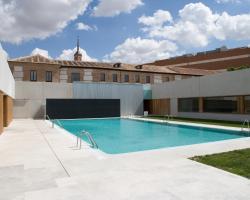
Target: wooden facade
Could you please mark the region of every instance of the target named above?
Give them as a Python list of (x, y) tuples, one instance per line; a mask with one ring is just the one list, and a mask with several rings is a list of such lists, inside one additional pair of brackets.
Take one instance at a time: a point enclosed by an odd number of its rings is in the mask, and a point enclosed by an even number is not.
[(4, 95), (4, 93), (0, 91), (0, 135), (3, 131), (4, 127), (7, 127), (9, 125), (13, 118), (13, 99), (10, 97), (6, 95)]
[(170, 113), (170, 99), (153, 99), (151, 100), (145, 100), (144, 103), (144, 110), (149, 112), (150, 115), (169, 115)]
[(4, 127), (10, 126), (9, 125), (11, 122), (13, 118), (13, 99), (10, 97), (6, 95), (4, 95), (3, 100), (3, 121)]
[(4, 122), (3, 107), (3, 94), (0, 90), (0, 134), (3, 132)]

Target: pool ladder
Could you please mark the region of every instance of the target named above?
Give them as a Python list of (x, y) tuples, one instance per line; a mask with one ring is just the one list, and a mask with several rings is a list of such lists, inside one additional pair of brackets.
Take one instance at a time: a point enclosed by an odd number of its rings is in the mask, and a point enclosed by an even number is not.
[(56, 124), (60, 126), (61, 127), (63, 127), (61, 123), (58, 119), (51, 120), (51, 119), (48, 114), (47, 116), (46, 114), (45, 119), (48, 119), (52, 124), (52, 128), (54, 128), (55, 121), (56, 123)]
[(173, 119), (173, 116), (169, 114), (170, 115), (164, 115), (166, 116), (168, 120)]
[(247, 125), (248, 132), (250, 132), (250, 121), (247, 119), (245, 119), (241, 127), (241, 131), (244, 131), (244, 126)]
[(80, 132), (80, 133), (77, 137), (76, 147), (80, 149), (81, 149), (82, 145), (82, 140), (81, 138), (85, 135), (88, 139), (90, 143), (92, 148), (96, 148), (97, 149), (99, 148), (97, 144), (90, 133), (84, 130)]

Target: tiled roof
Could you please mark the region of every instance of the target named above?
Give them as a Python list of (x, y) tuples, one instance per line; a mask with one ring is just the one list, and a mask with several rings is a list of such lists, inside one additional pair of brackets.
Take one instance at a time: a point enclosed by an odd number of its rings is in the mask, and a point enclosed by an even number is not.
[(209, 75), (217, 73), (218, 73), (222, 70), (207, 70), (199, 69), (189, 68), (173, 67), (166, 67), (176, 72), (181, 74), (185, 74), (190, 75), (188, 74), (197, 75)]
[(207, 70), (187, 69), (185, 68), (169, 67), (150, 65), (143, 65), (142, 68), (137, 68), (136, 65), (126, 64), (122, 63), (120, 67), (116, 68), (114, 68), (114, 63), (92, 62), (79, 61), (59, 60), (55, 60), (47, 58), (38, 54), (32, 56), (22, 57), (14, 59), (9, 60), (9, 62), (15, 62), (36, 63), (41, 63), (58, 65), (62, 67), (77, 67), (90, 68), (111, 69), (122, 70), (138, 72), (150, 72), (157, 73), (176, 74), (197, 75), (205, 75), (215, 73)]

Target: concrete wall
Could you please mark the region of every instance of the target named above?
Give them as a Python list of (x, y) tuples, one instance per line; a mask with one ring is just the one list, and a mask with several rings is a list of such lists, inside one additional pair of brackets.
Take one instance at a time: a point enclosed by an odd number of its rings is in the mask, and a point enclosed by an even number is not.
[(193, 78), (182, 80), (175, 81), (161, 84), (155, 84), (151, 86), (152, 90), (152, 99), (160, 99), (171, 98), (171, 114), (175, 116), (186, 117), (215, 119), (234, 120), (242, 121), (246, 118), (250, 118), (250, 115), (230, 114), (201, 113), (184, 113), (178, 112), (177, 103), (177, 98), (202, 97), (230, 96), (246, 95), (250, 95), (250, 69), (241, 70), (230, 72), (225, 72), (213, 75), (206, 76)]
[(15, 84), (14, 79), (10, 70), (7, 60), (7, 55), (6, 53), (2, 48), (0, 43), (0, 90), (7, 95), (13, 98), (15, 97)]
[(175, 81), (161, 84), (156, 84), (152, 85), (152, 95), (153, 99), (164, 98), (175, 98), (198, 97), (203, 97), (222, 96), (243, 95), (250, 94), (250, 68), (245, 70), (241, 70), (232, 72), (226, 72), (200, 77), (196, 77), (188, 79)]
[(73, 97), (77, 99), (121, 99), (121, 115), (142, 115), (143, 113), (143, 86), (139, 84), (115, 84), (109, 83), (111, 84), (93, 83), (85, 83), (77, 82), (73, 84)]
[(6, 53), (2, 48), (0, 43), (0, 135), (3, 131), (3, 127), (4, 127), (8, 126), (12, 119), (12, 100), (15, 96), (15, 83), (7, 61), (7, 55)]
[(27, 82), (17, 81), (16, 84), (16, 98), (14, 101), (14, 118), (43, 118), (45, 114), (46, 97), (47, 98), (71, 98), (73, 97), (72, 88), (72, 84), (68, 83), (57, 83), (35, 82)]

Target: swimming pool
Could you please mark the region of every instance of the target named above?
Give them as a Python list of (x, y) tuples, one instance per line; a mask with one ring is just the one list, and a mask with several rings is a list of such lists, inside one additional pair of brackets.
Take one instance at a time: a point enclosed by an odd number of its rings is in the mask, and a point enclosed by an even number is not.
[[(202, 128), (189, 126), (166, 124), (132, 120), (128, 119), (115, 118), (113, 119), (92, 119), (70, 120), (59, 120), (63, 127), (72, 134), (77, 135), (80, 131), (85, 130), (91, 134), (98, 145), (100, 150), (106, 153), (113, 154), (125, 153), (132, 152), (178, 146), (194, 144), (217, 141), (247, 137), (239, 132), (215, 129)], [(83, 137), (84, 140), (88, 142), (87, 138)]]

